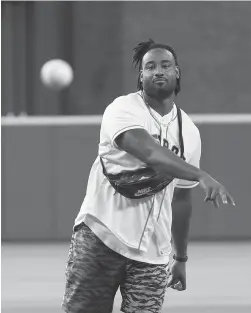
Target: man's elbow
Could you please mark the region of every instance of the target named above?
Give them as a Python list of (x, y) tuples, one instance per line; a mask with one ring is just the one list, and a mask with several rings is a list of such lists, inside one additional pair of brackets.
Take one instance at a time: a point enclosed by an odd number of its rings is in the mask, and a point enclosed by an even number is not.
[(149, 147), (144, 151), (143, 156), (145, 161), (144, 162), (149, 166), (156, 170), (159, 170), (159, 166), (160, 164), (159, 159), (156, 152), (156, 148), (154, 147)]
[(159, 149), (163, 148), (156, 145), (155, 147), (151, 147), (145, 154), (145, 159), (146, 159), (145, 163), (149, 166), (151, 167), (158, 172), (162, 172), (167, 168), (168, 164), (168, 158), (163, 156), (163, 152)]

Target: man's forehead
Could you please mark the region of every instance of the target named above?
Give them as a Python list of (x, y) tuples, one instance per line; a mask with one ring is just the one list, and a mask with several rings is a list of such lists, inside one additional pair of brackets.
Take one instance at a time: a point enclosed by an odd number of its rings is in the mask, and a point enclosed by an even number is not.
[(173, 54), (169, 51), (163, 48), (155, 48), (147, 52), (144, 56), (142, 60), (142, 63), (146, 63), (152, 61), (159, 60), (159, 59), (171, 61), (175, 61), (174, 60)]

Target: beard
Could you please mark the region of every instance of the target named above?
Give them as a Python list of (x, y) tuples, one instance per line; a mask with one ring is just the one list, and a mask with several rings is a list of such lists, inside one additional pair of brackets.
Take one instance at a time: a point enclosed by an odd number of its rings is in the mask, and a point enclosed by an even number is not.
[(158, 86), (151, 82), (148, 82), (146, 81), (142, 83), (143, 89), (146, 94), (152, 98), (157, 99), (155, 100), (161, 101), (165, 99), (170, 97), (174, 92), (176, 87), (176, 82), (165, 82), (166, 86)]

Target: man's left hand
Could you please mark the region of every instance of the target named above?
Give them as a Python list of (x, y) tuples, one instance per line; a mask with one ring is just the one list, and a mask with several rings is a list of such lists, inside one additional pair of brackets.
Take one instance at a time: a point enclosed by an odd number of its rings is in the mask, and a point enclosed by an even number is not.
[(186, 290), (186, 263), (184, 262), (180, 262), (173, 260), (173, 262), (170, 269), (171, 275), (168, 282), (167, 287), (167, 288), (170, 287), (178, 291), (181, 291)]

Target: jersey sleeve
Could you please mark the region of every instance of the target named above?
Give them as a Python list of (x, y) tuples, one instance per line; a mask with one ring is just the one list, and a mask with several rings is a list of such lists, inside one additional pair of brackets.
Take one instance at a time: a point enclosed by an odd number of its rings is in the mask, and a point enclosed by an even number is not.
[[(198, 136), (197, 144), (193, 154), (192, 155), (186, 162), (196, 167), (200, 168), (201, 149), (201, 142), (200, 133)], [(179, 188), (191, 188), (196, 187), (199, 183), (200, 182), (195, 182), (179, 179), (177, 184), (176, 187)]]
[(133, 103), (126, 101), (117, 101), (116, 103), (112, 103), (105, 111), (103, 116), (101, 128), (102, 133), (108, 137), (112, 144), (116, 147), (115, 139), (122, 133), (131, 129), (140, 128), (145, 128), (145, 125), (142, 112), (137, 106), (133, 106)]

